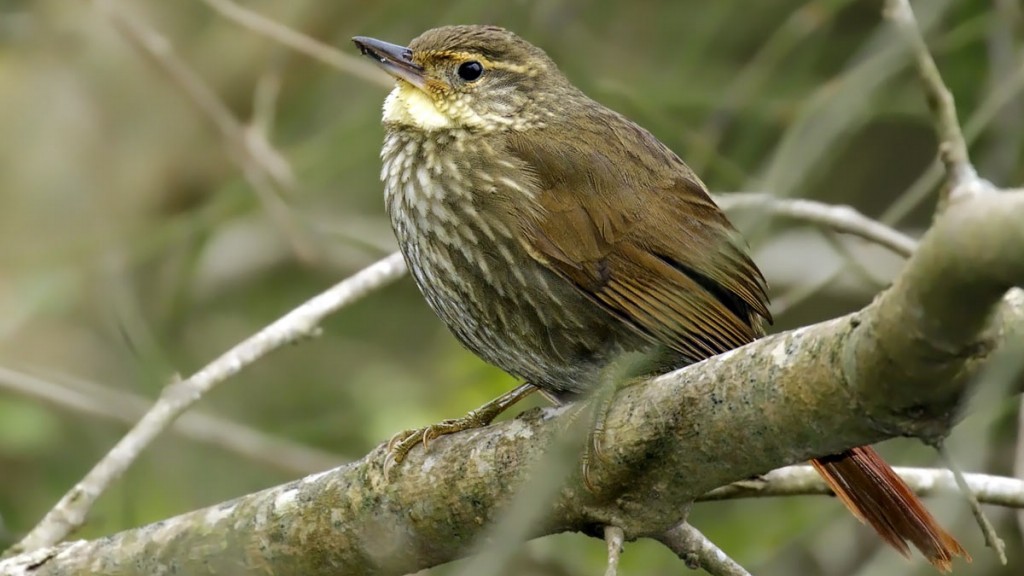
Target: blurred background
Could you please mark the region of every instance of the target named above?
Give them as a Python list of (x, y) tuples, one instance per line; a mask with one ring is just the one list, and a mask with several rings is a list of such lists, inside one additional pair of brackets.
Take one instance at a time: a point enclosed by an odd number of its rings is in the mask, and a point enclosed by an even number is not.
[[(380, 110), (388, 82), (368, 65), (345, 72), (293, 52), (216, 12), (224, 0), (93, 2), (0, 0), (0, 549), (17, 540), (114, 444), (174, 374), (187, 375), (306, 299), (397, 248), (383, 210), (379, 174)], [(429, 27), (455, 23), (494, 23), (510, 28), (545, 49), (583, 91), (648, 128), (680, 154), (715, 192), (754, 191), (847, 204), (916, 236), (929, 224), (939, 183), (933, 130), (915, 72), (897, 37), (881, 23), (881, 0), (639, 0), (627, 2), (568, 0), (454, 1), (257, 0), (242, 5), (354, 56), (350, 36), (363, 34), (403, 44)], [(360, 456), (399, 430), (458, 416), (513, 386), (514, 381), (460, 349), (406, 278), (345, 309), (324, 324), (322, 335), (266, 357), (204, 398), (183, 432), (167, 432), (98, 503), (80, 537), (96, 537), (252, 492)], [(917, 15), (956, 101), (981, 174), (999, 185), (1021, 185), (1024, 132), (1024, 21), (1019, 0), (932, 0), (916, 2)], [(932, 574), (924, 561), (905, 562), (829, 498), (806, 498), (697, 504), (690, 521), (755, 574)], [(862, 307), (891, 280), (903, 261), (882, 249), (800, 223), (749, 211), (734, 212), (772, 286), (778, 330), (818, 321)], [(1017, 447), (1018, 401), (999, 383), (982, 386), (948, 445), (966, 470), (1011, 475)], [(929, 504), (976, 558), (961, 574), (1021, 574), (1022, 532), (1012, 510), (986, 507), (1009, 549), (1010, 567), (997, 566), (960, 498), (930, 498)], [(567, 575), (603, 573), (604, 543), (578, 535), (560, 535), (524, 545), (509, 574)], [(185, 67), (171, 75), (125, 36), (103, 4), (165, 38)], [(681, 561), (653, 543), (627, 544), (621, 574), (679, 574)], [(221, 133), (232, 119), (264, 164), (266, 178), (246, 178)], [(936, 465), (934, 453), (912, 441), (892, 441), (879, 448), (896, 464)], [(210, 89), (215, 105), (203, 109), (185, 95), (190, 73)]]

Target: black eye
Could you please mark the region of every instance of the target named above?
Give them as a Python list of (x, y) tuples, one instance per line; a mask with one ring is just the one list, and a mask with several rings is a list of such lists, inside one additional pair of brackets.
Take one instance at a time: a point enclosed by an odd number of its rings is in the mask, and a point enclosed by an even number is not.
[(468, 61), (463, 63), (458, 67), (457, 74), (463, 80), (468, 82), (477, 80), (483, 73), (484, 69), (481, 63), (477, 61)]

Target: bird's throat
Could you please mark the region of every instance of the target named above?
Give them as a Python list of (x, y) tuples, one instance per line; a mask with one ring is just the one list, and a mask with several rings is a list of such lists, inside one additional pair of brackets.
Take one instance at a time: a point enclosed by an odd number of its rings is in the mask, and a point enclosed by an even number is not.
[(388, 96), (385, 101), (383, 109), (383, 120), (385, 124), (395, 124), (415, 128), (426, 131), (431, 131), (452, 128), (452, 122), (448, 115), (439, 109), (431, 98), (421, 90), (403, 81), (398, 81), (397, 85)]

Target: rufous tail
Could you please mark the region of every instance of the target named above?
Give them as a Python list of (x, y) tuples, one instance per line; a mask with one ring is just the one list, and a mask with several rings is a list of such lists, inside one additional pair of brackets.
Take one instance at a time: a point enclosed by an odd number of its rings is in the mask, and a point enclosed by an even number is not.
[(971, 557), (955, 538), (943, 529), (911, 490), (886, 462), (871, 447), (858, 447), (840, 454), (812, 460), (812, 464), (833, 491), (853, 514), (876, 530), (881, 538), (905, 556), (910, 556), (909, 541), (941, 572), (950, 572), (953, 557), (962, 556), (970, 563)]

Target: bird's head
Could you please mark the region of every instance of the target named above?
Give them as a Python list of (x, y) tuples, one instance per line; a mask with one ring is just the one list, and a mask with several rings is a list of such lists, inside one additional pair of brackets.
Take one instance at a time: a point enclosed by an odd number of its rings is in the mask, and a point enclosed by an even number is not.
[(552, 99), (548, 96), (573, 89), (543, 51), (508, 31), (495, 26), (462, 25), (442, 27), (426, 31), (405, 47), (366, 37), (355, 37), (353, 41), (363, 54), (375, 60), (378, 65), (398, 81), (384, 105), (384, 124), (429, 131), (460, 128), (479, 131), (520, 130), (543, 123), (552, 113), (548, 106)]

